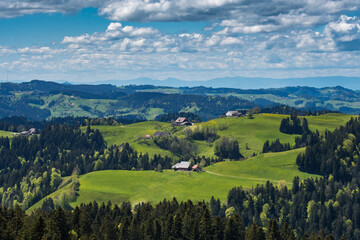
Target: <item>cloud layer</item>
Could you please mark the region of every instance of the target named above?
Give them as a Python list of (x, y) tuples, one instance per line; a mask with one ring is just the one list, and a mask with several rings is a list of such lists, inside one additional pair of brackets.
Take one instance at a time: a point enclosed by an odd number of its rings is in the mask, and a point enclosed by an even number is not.
[[(82, 80), (109, 79), (122, 79), (146, 76), (157, 78), (174, 77), (181, 77), (185, 79), (205, 79), (227, 75), (288, 77), (295, 76), (328, 75), (345, 75), (358, 76), (360, 72), (360, 18), (348, 13), (359, 10), (358, 0), (296, 0), (180, 0), (176, 1), (164, 0), (24, 0), (15, 2), (11, 0), (0, 0), (0, 18), (8, 18), (37, 13), (72, 13), (87, 7), (98, 7), (98, 14), (114, 21), (102, 32), (73, 36), (64, 36), (62, 41), (50, 46), (15, 48), (0, 45), (0, 71), (20, 72), (19, 77), (24, 76), (39, 78), (67, 78), (75, 75)], [(211, 26), (200, 32), (171, 34), (162, 32), (154, 27), (136, 27), (131, 25), (124, 25), (121, 21), (140, 22), (169, 21), (206, 21)]]

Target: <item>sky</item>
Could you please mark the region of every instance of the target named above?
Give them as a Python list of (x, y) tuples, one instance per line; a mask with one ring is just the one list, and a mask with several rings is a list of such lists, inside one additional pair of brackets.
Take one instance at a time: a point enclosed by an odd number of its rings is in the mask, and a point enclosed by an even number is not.
[(184, 80), (206, 80), (214, 78), (239, 76), (246, 77), (279, 78), (326, 76), (360, 76), (360, 0), (175, 0), (7, 0), (0, 0), (0, 81), (27, 81), (38, 79), (53, 81), (90, 82), (112, 80), (126, 80), (144, 77), (156, 79), (177, 78)]

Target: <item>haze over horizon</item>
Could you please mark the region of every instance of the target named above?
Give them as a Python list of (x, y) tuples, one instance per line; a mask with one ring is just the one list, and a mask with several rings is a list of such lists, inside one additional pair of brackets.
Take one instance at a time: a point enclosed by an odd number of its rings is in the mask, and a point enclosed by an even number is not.
[[(176, 78), (191, 81), (202, 81), (216, 78), (239, 77), (283, 79), (296, 78), (338, 76), (360, 77), (360, 4), (358, 0), (334, 1), (330, 0), (274, 1), (212, 0), (193, 1), (187, 0), (174, 1), (168, 0), (70, 0), (38, 1), (22, 0), (14, 2), (10, 0), (0, 0), (0, 81), (28, 81), (34, 79), (43, 79), (48, 81), (95, 82), (110, 80), (129, 80), (143, 77), (157, 79)], [(268, 84), (277, 87), (277, 82), (273, 81)]]

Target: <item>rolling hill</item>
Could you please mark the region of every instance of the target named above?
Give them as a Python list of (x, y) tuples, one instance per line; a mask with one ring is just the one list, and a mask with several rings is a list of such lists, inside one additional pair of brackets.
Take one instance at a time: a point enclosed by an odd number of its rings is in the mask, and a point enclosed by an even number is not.
[[(241, 155), (242, 153), (246, 158), (254, 153), (261, 153), (263, 145), (266, 140), (275, 140), (279, 138), (281, 142), (293, 144), (297, 135), (292, 135), (281, 133), (279, 128), (282, 118), (287, 117), (286, 115), (270, 114), (257, 114), (254, 119), (249, 119), (244, 117), (238, 118), (219, 118), (206, 122), (195, 124), (192, 128), (199, 126), (213, 126), (218, 129), (216, 133), (220, 136), (234, 137), (239, 143)], [(183, 127), (177, 127), (173, 128), (170, 123), (164, 123), (152, 121), (118, 126), (91, 126), (95, 129), (99, 129), (103, 133), (105, 140), (109, 145), (126, 143), (127, 142), (139, 152), (148, 152), (150, 155), (159, 154), (170, 156), (174, 156), (174, 154), (160, 148), (151, 139), (147, 140), (140, 139), (148, 134), (152, 135), (157, 131), (168, 131), (174, 136), (181, 138), (185, 137)], [(307, 116), (310, 130), (314, 130), (318, 129), (319, 131), (332, 130), (348, 121), (351, 117), (351, 115), (333, 113), (319, 116)], [(197, 145), (197, 154), (201, 156), (205, 156), (209, 157), (213, 156), (213, 143), (209, 143), (205, 141), (192, 141), (192, 144)], [(221, 126), (226, 129), (220, 131)]]
[[(208, 200), (212, 196), (225, 201), (228, 191), (235, 186), (241, 186), (245, 188), (250, 188), (268, 181), (278, 184), (280, 181), (290, 187), (294, 176), (298, 176), (302, 179), (320, 176), (300, 172), (295, 163), (297, 155), (305, 149), (297, 149), (284, 152), (260, 154), (263, 142), (269, 139), (280, 138), (282, 142), (293, 142), (296, 135), (289, 135), (278, 132), (280, 121), (286, 115), (268, 114), (258, 114), (254, 119), (240, 118), (223, 118), (197, 124), (199, 126), (227, 126), (224, 130), (217, 132), (223, 136), (232, 136), (238, 140), (242, 152), (248, 159), (241, 161), (228, 161), (216, 163), (205, 168), (205, 172), (177, 172), (166, 170), (162, 172), (148, 171), (137, 171), (109, 170), (92, 172), (79, 177), (80, 186), (76, 202), (69, 203), (73, 206), (95, 200), (100, 202), (110, 200), (115, 203), (119, 203), (123, 201), (130, 201), (134, 204), (143, 201), (157, 202), (167, 198), (175, 197), (181, 200), (190, 199), (194, 201)], [(138, 137), (147, 134), (152, 134), (156, 131), (169, 131), (180, 138), (185, 137), (181, 127), (172, 128), (170, 124), (151, 121), (122, 126), (92, 126), (100, 130), (109, 144), (119, 144), (128, 142), (140, 152), (146, 151), (150, 154), (160, 154), (176, 157), (171, 153), (157, 147), (152, 140), (138, 141)], [(352, 116), (341, 114), (327, 114), (325, 115), (307, 117), (310, 129), (323, 132), (327, 129), (332, 130), (348, 121)], [(204, 141), (193, 141), (198, 147), (199, 155), (213, 156), (213, 147)], [(50, 197), (61, 196), (63, 192), (67, 190), (68, 184), (50, 195)], [(41, 205), (44, 198), (28, 210), (31, 211)], [(243, 149), (247, 142), (250, 150)], [(254, 151), (259, 155), (250, 157)]]
[[(120, 203), (124, 201), (130, 201), (134, 204), (144, 201), (148, 201), (156, 203), (163, 200), (164, 198), (171, 199), (175, 196), (179, 201), (190, 199), (194, 201), (208, 200), (213, 196), (224, 202), (230, 189), (237, 186), (241, 186), (245, 188), (250, 188), (260, 184), (264, 184), (267, 180), (277, 185), (281, 180), (290, 188), (294, 176), (298, 176), (302, 179), (320, 176), (304, 173), (299, 171), (295, 163), (296, 157), (303, 149), (297, 149), (292, 151), (277, 153), (269, 153), (258, 156), (242, 161), (228, 161), (215, 164), (205, 168), (205, 172), (176, 172), (171, 170), (167, 170), (162, 172), (146, 171), (134, 171), (110, 170), (93, 172), (79, 177), (80, 185), (78, 193), (79, 195), (76, 201), (71, 203), (73, 207), (82, 203), (87, 203), (92, 201)], [(65, 187), (50, 195), (52, 198), (59, 195), (67, 188)], [(27, 210), (30, 211), (40, 206), (45, 198)]]

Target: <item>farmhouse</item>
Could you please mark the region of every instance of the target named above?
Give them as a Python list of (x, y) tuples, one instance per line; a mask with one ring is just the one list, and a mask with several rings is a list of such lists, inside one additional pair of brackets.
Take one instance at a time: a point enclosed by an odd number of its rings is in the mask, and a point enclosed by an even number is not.
[(178, 126), (189, 126), (193, 125), (192, 122), (190, 122), (187, 118), (183, 117), (179, 117), (179, 118), (175, 120), (175, 125)]
[(19, 133), (14, 133), (13, 136), (31, 136), (36, 134), (36, 129), (34, 128), (32, 128), (27, 131), (23, 131)]
[(153, 136), (156, 137), (169, 137), (172, 135), (168, 132), (162, 132), (156, 131), (158, 132), (155, 132)]
[(145, 139), (151, 139), (151, 136), (149, 135), (145, 135)]
[(241, 116), (241, 113), (237, 111), (229, 111), (226, 113), (226, 117), (236, 117)]
[(172, 165), (172, 169), (174, 169), (176, 171), (188, 171), (190, 167), (190, 162), (188, 161), (180, 161), (182, 162), (178, 163), (173, 166)]

